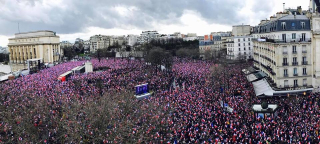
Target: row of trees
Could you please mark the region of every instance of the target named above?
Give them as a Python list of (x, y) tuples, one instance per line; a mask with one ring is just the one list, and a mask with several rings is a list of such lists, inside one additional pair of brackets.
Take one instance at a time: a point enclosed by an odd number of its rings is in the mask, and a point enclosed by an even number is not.
[(152, 66), (157, 67), (157, 71), (160, 70), (161, 70), (161, 65), (164, 66), (166, 71), (168, 71), (172, 68), (173, 58), (172, 53), (171, 55), (170, 51), (166, 51), (163, 49), (159, 47), (153, 47), (148, 53), (145, 58), (146, 58), (146, 61), (150, 63)]
[(190, 41), (185, 41), (181, 38), (170, 38), (166, 40), (162, 39), (158, 39), (156, 40), (154, 39), (150, 41), (150, 44), (153, 46), (162, 48), (166, 50), (171, 50), (175, 51), (182, 48), (194, 49), (198, 49), (199, 47), (199, 42), (198, 40)]
[(9, 54), (0, 53), (0, 62), (9, 62)]

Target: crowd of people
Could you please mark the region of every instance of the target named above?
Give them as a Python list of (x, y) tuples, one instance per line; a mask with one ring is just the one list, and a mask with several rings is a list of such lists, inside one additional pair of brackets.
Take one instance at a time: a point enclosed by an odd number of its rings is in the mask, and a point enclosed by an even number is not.
[[(85, 61), (69, 62), (52, 67), (31, 75), (27, 75), (13, 80), (0, 83), (0, 142), (9, 142), (14, 143), (35, 141), (33, 142), (56, 143), (63, 141), (70, 143), (91, 142), (96, 141), (103, 143), (208, 143), (320, 143), (319, 126), (320, 114), (318, 110), (320, 105), (318, 97), (319, 95), (315, 93), (305, 96), (278, 98), (260, 99), (255, 96), (252, 84), (248, 82), (241, 70), (253, 64), (249, 62), (235, 65), (223, 65), (208, 61), (184, 59), (175, 58), (171, 71), (157, 71), (158, 67), (146, 64), (145, 60), (105, 59), (100, 60), (94, 59), (90, 60), (97, 71), (85, 74), (74, 74), (64, 82), (57, 81), (58, 76), (75, 67), (84, 64)], [(252, 104), (261, 102), (279, 104), (278, 115), (274, 117), (264, 118), (256, 117), (252, 110)], [(154, 93), (148, 99), (138, 100), (134, 97), (134, 86), (148, 82), (150, 90)], [(221, 102), (225, 103), (234, 110), (227, 112)], [(240, 91), (241, 95), (235, 95), (234, 91)], [(106, 111), (99, 107), (107, 105)], [(125, 94), (132, 95), (127, 97), (119, 95)], [(111, 102), (98, 105), (107, 100)], [(100, 106), (93, 109), (94, 105)], [(95, 120), (101, 117), (101, 121)]]

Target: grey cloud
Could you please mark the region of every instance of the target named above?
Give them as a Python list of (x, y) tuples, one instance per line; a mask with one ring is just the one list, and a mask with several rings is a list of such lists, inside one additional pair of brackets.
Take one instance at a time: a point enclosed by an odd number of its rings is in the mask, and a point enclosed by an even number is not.
[[(49, 9), (44, 8), (38, 9), (31, 9), (34, 8), (39, 8), (39, 5), (43, 5), (43, 0), (28, 0), (27, 2), (22, 0), (9, 0), (27, 4), (31, 8), (30, 11), (36, 11), (38, 17), (33, 18), (23, 13), (13, 5), (6, 0), (6, 8), (13, 12), (7, 12), (0, 14), (0, 35), (11, 35), (17, 32), (17, 24), (19, 21), (21, 31), (29, 31), (45, 29), (55, 31), (60, 34), (66, 34), (70, 33), (83, 32), (86, 27), (95, 26), (103, 28), (126, 28), (128, 26), (146, 30), (151, 29), (157, 29), (152, 27), (151, 22), (170, 24), (178, 24), (184, 10), (193, 10), (199, 12), (201, 16), (211, 23), (224, 24), (230, 25), (239, 23), (241, 21), (238, 12), (244, 5), (243, 1), (233, 0), (64, 0), (61, 6), (67, 8), (62, 8), (59, 6)], [(130, 17), (122, 17), (112, 8), (116, 6), (130, 7), (133, 6), (139, 9), (138, 10), (130, 11)]]

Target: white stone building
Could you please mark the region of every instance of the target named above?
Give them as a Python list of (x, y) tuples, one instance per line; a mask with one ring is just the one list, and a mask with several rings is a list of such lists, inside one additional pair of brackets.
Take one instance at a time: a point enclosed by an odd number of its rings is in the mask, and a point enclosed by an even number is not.
[(113, 45), (114, 43), (114, 38), (112, 36), (100, 35), (95, 35), (90, 37), (90, 52), (93, 53), (98, 49), (108, 48), (108, 47)]
[(138, 39), (139, 36), (137, 35), (128, 35), (128, 45), (133, 46), (137, 43)]
[(159, 33), (156, 31), (143, 31), (140, 35), (139, 43), (142, 43), (140, 44), (144, 43), (148, 43), (153, 39), (155, 39), (159, 37)]
[(266, 21), (262, 23), (258, 26), (254, 27), (253, 33), (254, 57), (254, 67), (264, 72), (270, 79), (272, 87), (279, 88), (302, 89), (312, 86), (313, 68), (314, 63), (312, 58), (314, 54), (311, 43), (312, 33), (311, 34), (310, 20), (307, 16), (302, 13), (296, 13), (297, 15), (289, 14), (291, 13), (287, 12), (281, 17)]
[(230, 37), (227, 41), (226, 43), (227, 47), (227, 58), (230, 59), (236, 60), (241, 59), (251, 59), (253, 54), (253, 48), (252, 39), (253, 37), (249, 35), (247, 36), (240, 36)]
[(245, 36), (250, 35), (251, 27), (250, 25), (235, 25), (237, 26), (233, 26), (232, 31), (232, 35), (235, 36)]
[(32, 32), (20, 33), (15, 34), (15, 38), (9, 38), (9, 42), (8, 47), (10, 54), (10, 61), (13, 63), (23, 63), (27, 61), (29, 59), (40, 59), (45, 63), (52, 63), (58, 61), (59, 61), (61, 54), (60, 39), (59, 35), (58, 37), (55, 32), (51, 31), (36, 31)]

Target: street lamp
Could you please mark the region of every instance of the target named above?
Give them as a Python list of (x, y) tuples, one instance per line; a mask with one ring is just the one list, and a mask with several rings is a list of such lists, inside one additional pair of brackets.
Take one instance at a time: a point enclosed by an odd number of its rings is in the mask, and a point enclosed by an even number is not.
[(11, 58), (10, 54), (11, 54), (9, 51), (8, 55), (9, 53), (9, 63), (10, 69), (10, 73), (12, 73)]

